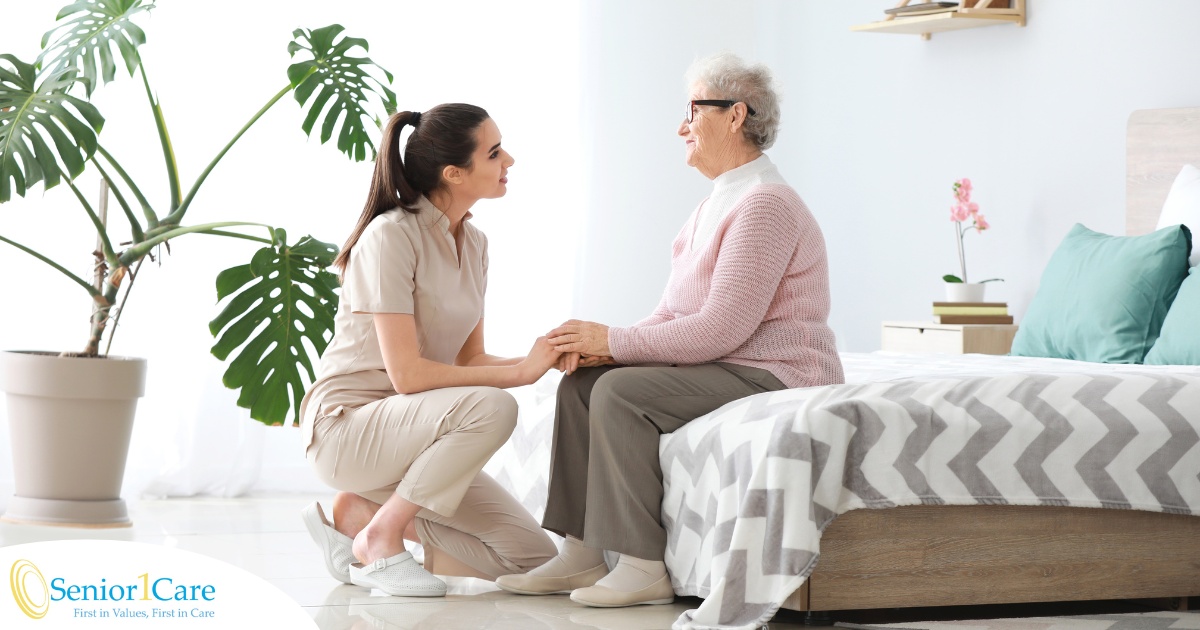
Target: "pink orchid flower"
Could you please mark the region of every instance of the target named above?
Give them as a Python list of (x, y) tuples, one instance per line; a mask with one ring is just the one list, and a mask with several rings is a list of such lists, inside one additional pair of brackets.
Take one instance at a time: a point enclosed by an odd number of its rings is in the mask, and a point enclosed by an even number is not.
[(973, 187), (969, 178), (962, 178), (964, 179), (957, 180), (954, 185), (954, 194), (957, 200), (963, 203), (967, 203), (970, 202), (970, 198)]
[[(948, 282), (968, 282), (965, 257), (963, 244), (965, 235), (973, 229), (980, 233), (990, 228), (990, 224), (980, 212), (980, 208), (978, 204), (970, 200), (973, 187), (970, 179), (964, 178), (953, 182), (953, 194), (955, 202), (950, 209), (950, 218), (955, 224), (956, 241), (961, 276), (947, 275), (942, 278)], [(989, 279), (981, 282), (992, 282), (1000, 279)], [(969, 225), (963, 226), (968, 221)]]

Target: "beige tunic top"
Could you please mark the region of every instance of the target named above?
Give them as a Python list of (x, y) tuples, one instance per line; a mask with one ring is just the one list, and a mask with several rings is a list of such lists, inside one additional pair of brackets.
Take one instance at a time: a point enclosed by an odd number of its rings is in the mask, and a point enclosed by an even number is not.
[(312, 441), (314, 420), (318, 417), (339, 415), (344, 409), (351, 409), (397, 394), (387, 375), (373, 317), (374, 313), (414, 314), (421, 358), (452, 365), (465, 342), (483, 316), (488, 264), (486, 236), (467, 221), (472, 216), (469, 212), (463, 220), (461, 254), (449, 229), (449, 219), (423, 196), (416, 203), (421, 212), (416, 215), (395, 208), (373, 219), (351, 251), (349, 266), (345, 271), (333, 337), (322, 357), (316, 382), (310, 387), (301, 405), (302, 440), (306, 450)]

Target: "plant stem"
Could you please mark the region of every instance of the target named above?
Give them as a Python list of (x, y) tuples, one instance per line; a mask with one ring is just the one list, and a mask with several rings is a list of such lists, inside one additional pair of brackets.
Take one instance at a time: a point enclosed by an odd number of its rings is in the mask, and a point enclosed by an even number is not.
[(173, 148), (161, 108), (150, 87), (144, 64), (139, 54), (138, 63), (146, 93), (151, 106), (163, 151), (171, 193), (171, 201), (170, 208), (172, 212), (179, 206), (181, 189), (178, 170)]
[(217, 222), (185, 227), (175, 227), (167, 231), (156, 233), (150, 238), (124, 251), (120, 258), (120, 264), (128, 265), (144, 256), (155, 246), (172, 238), (191, 233), (208, 233), (217, 228), (241, 226), (253, 226), (262, 227), (272, 230), (273, 228), (265, 224), (249, 222)]
[(123, 314), (125, 306), (141, 266), (145, 259), (143, 258), (137, 261), (136, 268), (130, 272), (130, 276), (129, 283), (127, 287), (111, 323), (112, 328), (105, 348), (104, 356), (109, 355), (115, 334), (118, 329), (119, 321)]
[[(235, 135), (219, 153), (213, 159), (197, 179), (181, 203), (166, 218), (165, 222), (177, 224), (181, 222), (183, 217), (202, 184), (217, 164), (248, 129), (283, 97), (292, 91), (293, 86), (289, 84), (268, 101)], [(315, 68), (310, 72), (316, 72)]]
[(115, 159), (103, 146), (97, 144), (97, 152), (101, 154), (110, 164), (119, 176), (124, 180), (139, 203), (147, 220), (147, 229), (152, 229), (158, 226), (158, 218), (156, 214), (145, 197), (127, 173)]
[(965, 258), (963, 244), (963, 240), (965, 233), (960, 222), (955, 220), (955, 226), (957, 237), (956, 241), (958, 249), (958, 254), (960, 265), (961, 277), (964, 284), (968, 282), (967, 274), (965, 264)]
[(95, 299), (101, 297), (101, 293), (94, 287), (83, 279), (71, 272), (54, 261), (28, 247), (4, 237), (0, 234), (0, 240), (40, 260), (67, 276), (67, 277), (81, 286)]
[(71, 179), (64, 178), (64, 180), (74, 193), (82, 205), (92, 221), (97, 231), (97, 235), (102, 245), (102, 251), (106, 261), (115, 269), (117, 262), (117, 257), (113, 249), (105, 227), (91, 206), (79, 190), (75, 185)]
[(144, 234), (143, 229), (134, 214), (132, 210), (110, 176), (100, 165), (99, 161), (93, 160), (93, 163), (102, 176), (103, 181), (116, 198), (125, 213), (130, 224), (132, 236), (135, 242), (144, 239)]
[[(93, 285), (99, 292), (103, 287), (109, 273), (109, 269), (106, 259), (100, 253), (103, 249), (103, 241), (101, 236), (107, 229), (109, 181), (105, 178), (100, 181), (100, 193), (97, 208), (99, 223), (106, 228), (98, 233), (95, 251), (97, 260), (95, 266)], [(103, 333), (104, 328), (103, 321), (107, 316), (107, 312), (112, 304), (93, 301), (93, 310), (91, 318), (91, 335), (98, 339)]]
[(249, 240), (270, 245), (273, 244), (273, 240), (237, 233), (214, 229), (212, 230), (197, 232), (199, 234), (204, 234)]
[(122, 269), (116, 269), (108, 275), (104, 287), (104, 295), (96, 301), (102, 300), (93, 317), (91, 332), (87, 345), (82, 353), (85, 356), (99, 356), (98, 346), (108, 321), (108, 315), (119, 291), (119, 284), (123, 275)]
[[(98, 216), (102, 225), (107, 226), (108, 202), (108, 195), (110, 184), (106, 177), (100, 181), (100, 189), (98, 207)], [(103, 281), (106, 275), (107, 266), (105, 260), (97, 256), (98, 260), (94, 272), (93, 285), (97, 290), (101, 289)], [(102, 240), (98, 234), (95, 250), (98, 252), (102, 250)]]

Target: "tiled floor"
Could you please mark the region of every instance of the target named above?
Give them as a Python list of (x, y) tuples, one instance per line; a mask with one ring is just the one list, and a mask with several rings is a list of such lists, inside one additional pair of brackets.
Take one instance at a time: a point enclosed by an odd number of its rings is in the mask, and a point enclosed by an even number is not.
[[(681, 598), (672, 606), (648, 606), (625, 609), (593, 609), (573, 603), (566, 596), (526, 597), (499, 591), (491, 582), (470, 578), (448, 578), (451, 593), (439, 599), (390, 597), (355, 586), (344, 585), (328, 577), (316, 546), (310, 540), (299, 518), (300, 509), (315, 498), (327, 503), (331, 496), (281, 495), (231, 499), (211, 498), (129, 501), (133, 528), (109, 530), (85, 530), (0, 523), (0, 546), (59, 539), (100, 538), (159, 544), (204, 554), (243, 568), (274, 584), (297, 601), (315, 619), (321, 630), (402, 629), (433, 628), (444, 630), (485, 628), (502, 630), (559, 629), (600, 629), (643, 630), (667, 628), (682, 611), (698, 606), (701, 600)], [(771, 622), (771, 629), (801, 628), (798, 617), (789, 622)]]

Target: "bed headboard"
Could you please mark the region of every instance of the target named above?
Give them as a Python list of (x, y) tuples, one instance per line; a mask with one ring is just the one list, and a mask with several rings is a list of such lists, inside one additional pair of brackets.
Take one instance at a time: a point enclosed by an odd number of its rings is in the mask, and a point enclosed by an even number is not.
[(1173, 182), (1183, 165), (1189, 163), (1200, 167), (1200, 108), (1137, 110), (1129, 118), (1127, 134), (1127, 210), (1126, 235), (1146, 234), (1154, 230), (1163, 204)]

